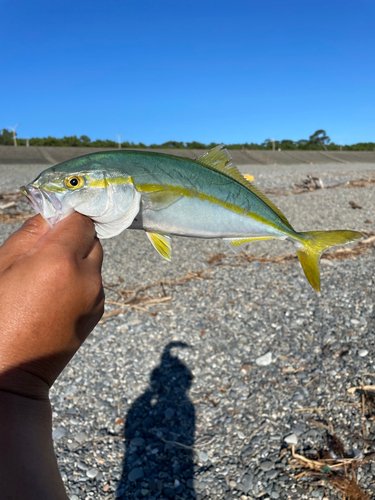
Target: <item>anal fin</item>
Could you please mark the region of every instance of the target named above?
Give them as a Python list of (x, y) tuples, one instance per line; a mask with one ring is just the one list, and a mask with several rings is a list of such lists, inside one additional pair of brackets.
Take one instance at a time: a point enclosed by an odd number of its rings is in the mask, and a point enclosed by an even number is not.
[(162, 234), (150, 232), (146, 231), (147, 236), (155, 249), (162, 257), (171, 262), (171, 248), (170, 237)]
[(260, 237), (238, 238), (223, 238), (223, 240), (235, 253), (239, 253), (241, 251), (241, 247), (246, 244), (253, 241), (267, 240), (271, 239), (275, 239), (275, 237), (269, 236), (260, 236)]

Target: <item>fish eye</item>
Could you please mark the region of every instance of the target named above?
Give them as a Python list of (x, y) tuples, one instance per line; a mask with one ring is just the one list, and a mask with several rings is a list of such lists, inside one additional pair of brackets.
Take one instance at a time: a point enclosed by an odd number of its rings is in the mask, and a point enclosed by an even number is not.
[(78, 176), (74, 175), (74, 176), (67, 177), (64, 181), (67, 188), (68, 187), (70, 189), (77, 189), (83, 187), (84, 183), (84, 179), (82, 176)]

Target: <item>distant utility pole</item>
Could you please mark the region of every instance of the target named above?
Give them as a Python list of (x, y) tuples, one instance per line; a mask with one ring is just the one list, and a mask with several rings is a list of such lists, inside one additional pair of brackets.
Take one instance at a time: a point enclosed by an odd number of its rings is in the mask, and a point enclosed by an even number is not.
[(118, 141), (118, 149), (121, 149), (121, 143), (120, 139), (122, 134), (123, 136), (123, 133), (116, 135), (115, 133), (115, 137), (117, 137)]
[(275, 151), (275, 139), (272, 139), (272, 151)]
[(26, 147), (29, 147), (29, 138), (26, 138)]
[(7, 128), (11, 130), (13, 132), (13, 136), (14, 146), (17, 147), (16, 132), (15, 133), (16, 129), (20, 124), (17, 124), (13, 127), (9, 126)]

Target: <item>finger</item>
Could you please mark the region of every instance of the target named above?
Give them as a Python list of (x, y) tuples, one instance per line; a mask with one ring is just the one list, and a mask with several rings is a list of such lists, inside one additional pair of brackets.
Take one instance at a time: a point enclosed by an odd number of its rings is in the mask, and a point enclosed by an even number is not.
[(46, 234), (50, 229), (47, 223), (40, 214), (29, 219), (23, 224), (21, 228), (11, 235), (0, 248), (0, 272), (10, 267), (19, 257), (27, 252), (36, 245), (40, 238)]
[(103, 259), (103, 250), (100, 242), (98, 238), (96, 237), (95, 237), (93, 246), (92, 247), (90, 251), (86, 257), (87, 262), (91, 263), (90, 264), (90, 265), (94, 265), (100, 272), (101, 270)]
[(89, 218), (78, 213), (74, 213), (58, 223), (38, 242), (38, 246), (43, 247), (49, 246), (50, 249), (55, 248), (60, 252), (62, 251), (82, 259), (88, 255), (96, 242), (96, 235), (94, 225), (92, 221)]

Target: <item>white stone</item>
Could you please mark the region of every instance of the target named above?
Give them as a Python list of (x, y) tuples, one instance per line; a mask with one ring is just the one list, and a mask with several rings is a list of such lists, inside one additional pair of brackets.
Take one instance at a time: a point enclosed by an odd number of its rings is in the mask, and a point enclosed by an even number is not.
[(87, 470), (86, 474), (87, 476), (88, 477), (92, 479), (96, 477), (98, 475), (99, 471), (95, 468), (90, 468), (92, 469)]
[(270, 352), (267, 353), (257, 358), (256, 361), (255, 361), (258, 366), (267, 366), (272, 363), (273, 359), (272, 358), (272, 353)]
[(284, 438), (284, 441), (288, 444), (292, 444), (297, 445), (298, 443), (298, 438), (296, 434), (293, 433)]
[(365, 349), (361, 349), (358, 351), (358, 355), (361, 357), (364, 357), (368, 355), (369, 351)]

